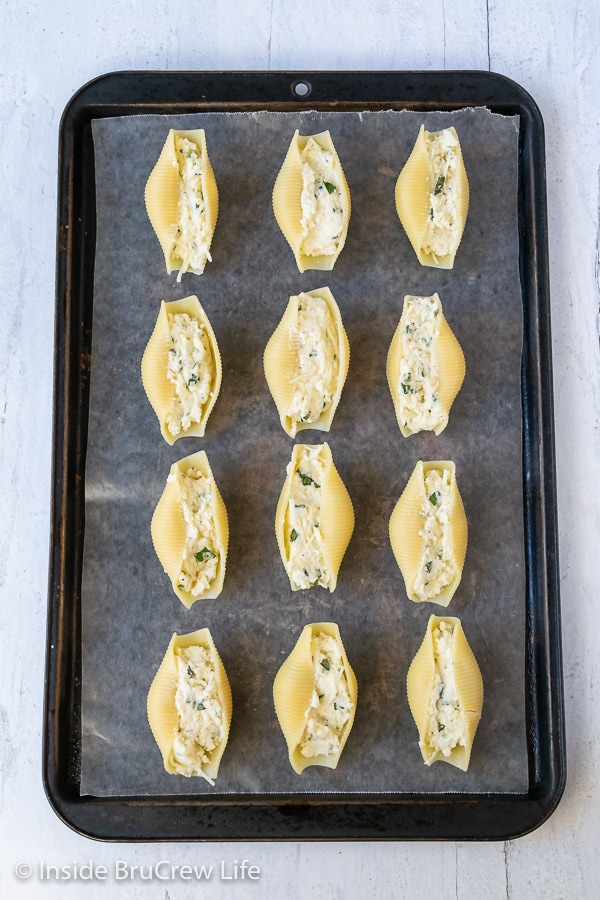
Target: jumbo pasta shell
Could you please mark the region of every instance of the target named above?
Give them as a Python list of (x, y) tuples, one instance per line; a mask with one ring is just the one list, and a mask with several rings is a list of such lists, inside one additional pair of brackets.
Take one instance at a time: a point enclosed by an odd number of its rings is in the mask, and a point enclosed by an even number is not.
[(208, 762), (199, 762), (197, 774), (213, 784), (217, 776), (220, 764), (228, 739), (232, 715), (232, 696), (229, 681), (223, 664), (208, 628), (203, 628), (192, 633), (181, 635), (173, 634), (165, 655), (153, 680), (147, 698), (147, 715), (151, 730), (162, 755), (165, 770), (170, 774), (179, 774), (174, 752), (175, 739), (179, 726), (180, 719), (176, 704), (176, 695), (178, 680), (177, 650), (192, 647), (204, 647), (209, 654), (214, 668), (217, 692), (222, 715), (222, 738), (218, 745), (207, 753), (209, 757)]
[[(467, 546), (468, 530), (466, 515), (456, 480), (455, 464), (451, 461), (418, 461), (409, 480), (390, 517), (389, 528), (390, 541), (396, 560), (404, 579), (408, 598), (415, 602), (434, 602), (446, 608), (460, 584)], [(430, 545), (423, 532), (427, 528), (426, 516), (437, 503), (426, 488), (426, 478), (432, 472), (441, 474), (449, 483), (444, 492), (444, 507), (440, 505), (439, 512), (447, 516), (448, 521), (442, 530), (442, 544), (434, 543)]]
[[(354, 512), (352, 502), (344, 484), (334, 464), (329, 444), (318, 445), (298, 444), (294, 446), (286, 477), (276, 510), (275, 531), (281, 557), (293, 590), (305, 589), (318, 584), (335, 591), (340, 566), (354, 529)], [(312, 494), (312, 485), (306, 481), (307, 477), (316, 483), (318, 496)], [(313, 477), (315, 470), (319, 475)]]
[[(267, 384), (275, 402), (283, 429), (292, 439), (300, 431), (306, 429), (329, 431), (339, 402), (349, 366), (350, 347), (337, 303), (328, 286), (290, 297), (282, 319), (266, 345), (264, 356), (264, 367)], [(299, 325), (300, 313), (316, 302), (321, 314), (311, 332), (311, 318)], [(327, 396), (323, 393), (323, 370), (329, 373), (325, 388)], [(316, 338), (309, 348), (305, 341)], [(320, 408), (314, 413), (314, 404)]]
[[(229, 530), (226, 508), (213, 476), (205, 451), (199, 451), (174, 463), (171, 467), (165, 488), (153, 515), (151, 523), (151, 536), (156, 553), (171, 582), (174, 592), (188, 609), (198, 599), (215, 599), (222, 591), (225, 575)], [(208, 512), (203, 513), (203, 521), (210, 520), (210, 529), (203, 526), (198, 529), (200, 537), (198, 547), (187, 540), (188, 531), (185, 515), (186, 494), (188, 490), (186, 475), (198, 479), (207, 479), (201, 483), (208, 492)], [(204, 589), (200, 590), (194, 585), (203, 583), (202, 565), (212, 568), (210, 580)], [(192, 556), (199, 565), (195, 567)]]
[[(421, 265), (452, 270), (457, 250), (465, 228), (469, 205), (469, 185), (458, 135), (453, 127), (437, 132), (428, 132), (421, 126), (415, 145), (396, 182), (395, 197), (397, 213)], [(447, 139), (452, 140), (452, 175), (440, 176), (434, 169), (430, 160), (429, 146), (436, 138), (441, 141)], [(437, 208), (443, 198), (440, 194), (448, 197), (448, 206)], [(439, 180), (443, 176), (442, 187)]]
[[(200, 129), (186, 131), (170, 129), (158, 160), (149, 177), (145, 189), (145, 202), (148, 215), (164, 255), (167, 273), (179, 268), (178, 282), (185, 271), (202, 274), (206, 261), (210, 259), (210, 250), (218, 215), (218, 188), (213, 169), (207, 151), (205, 131)], [(186, 204), (180, 205), (180, 189), (184, 180), (180, 174), (180, 163), (176, 147), (177, 138), (185, 139), (195, 146), (199, 158), (197, 182), (201, 193), (197, 201), (199, 205), (191, 218), (189, 228), (190, 240), (195, 237), (202, 250), (198, 257), (198, 265), (190, 264), (178, 249), (178, 234), (189, 229), (184, 224), (182, 210)]]
[[(468, 769), (473, 742), (480, 718), (483, 704), (483, 682), (479, 666), (464, 633), (460, 620), (455, 617), (440, 617), (431, 615), (424, 639), (408, 670), (407, 677), (407, 693), (410, 709), (418, 729), (419, 743), (424, 761), (428, 766), (438, 760), (443, 760), (464, 771)], [(451, 747), (451, 740), (446, 748), (448, 756), (439, 745), (440, 725), (436, 727), (431, 714), (432, 694), (435, 690), (436, 660), (434, 633), (441, 623), (446, 623), (452, 627), (451, 642), (451, 660), (463, 742)]]
[[(218, 397), (222, 378), (221, 358), (215, 335), (210, 322), (197, 296), (193, 295), (182, 299), (168, 302), (162, 301), (155, 326), (142, 358), (141, 367), (142, 384), (158, 419), (162, 436), (171, 445), (181, 437), (204, 437), (207, 421)], [(176, 349), (169, 322), (169, 314), (176, 316), (187, 315), (199, 325), (204, 337), (202, 345), (205, 355), (192, 366), (192, 358), (185, 358), (186, 348)], [(179, 362), (183, 359), (186, 370), (190, 368), (190, 377), (168, 376), (173, 370), (169, 363), (173, 353)], [(201, 399), (195, 398), (205, 381), (207, 386)], [(206, 374), (199, 383), (198, 364), (202, 367)]]
[[(329, 131), (302, 137), (296, 129), (283, 164), (275, 182), (272, 199), (275, 218), (293, 253), (300, 272), (307, 270), (332, 270), (342, 250), (346, 240), (351, 210), (351, 200), (349, 188)], [(317, 232), (312, 229), (312, 217), (307, 228), (303, 227), (303, 191), (305, 184), (303, 177), (303, 154), (312, 147), (311, 140), (319, 150), (327, 152), (331, 160), (329, 180), (324, 180), (318, 175), (314, 196), (323, 187), (322, 208), (329, 207), (324, 221), (327, 229), (322, 233), (332, 240), (329, 244), (313, 242), (313, 237)], [(336, 227), (329, 228), (330, 223)]]
[[(294, 648), (279, 670), (274, 680), (273, 695), (275, 709), (280, 726), (287, 744), (289, 759), (294, 771), (299, 774), (307, 767), (315, 765), (336, 768), (353, 725), (358, 694), (358, 688), (356, 678), (348, 660), (337, 624), (333, 623), (313, 623), (304, 627)], [(338, 747), (331, 753), (324, 753), (308, 757), (301, 752), (301, 745), (307, 722), (307, 717), (315, 689), (315, 681), (311, 646), (312, 638), (321, 634), (334, 638), (340, 653), (346, 678), (348, 695), (352, 706), (349, 717), (341, 728)]]
[[(437, 293), (429, 297), (405, 296), (403, 312), (389, 348), (386, 370), (390, 390), (399, 427), (404, 437), (424, 430), (432, 430), (438, 436), (448, 424), (450, 409), (462, 385), (466, 370), (464, 354), (460, 345), (444, 316), (440, 299)], [(423, 307), (428, 311), (422, 316), (418, 307)], [(422, 320), (415, 326), (415, 319)]]

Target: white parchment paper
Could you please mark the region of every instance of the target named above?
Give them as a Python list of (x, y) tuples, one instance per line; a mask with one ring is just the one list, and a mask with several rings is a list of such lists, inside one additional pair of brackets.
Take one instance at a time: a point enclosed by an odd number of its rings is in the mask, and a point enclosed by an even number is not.
[[(185, 116), (137, 116), (94, 121), (97, 227), (82, 606), (82, 792), (97, 795), (304, 792), (520, 792), (528, 787), (525, 712), (525, 592), (520, 371), (522, 332), (522, 302), (518, 264), (518, 120), (476, 109), (447, 113), (382, 112), (207, 113)], [(329, 285), (339, 305), (352, 349), (349, 374), (330, 434), (302, 431), (297, 440), (310, 444), (327, 440), (353, 501), (357, 524), (333, 595), (321, 588), (293, 593), (280, 560), (274, 533), (274, 512), (294, 443), (283, 433), (263, 374), (262, 353), (292, 294)], [(406, 697), (406, 673), (432, 614), (444, 614), (440, 606), (410, 603), (388, 541), (388, 518), (418, 459), (453, 459), (469, 523), (469, 542), (462, 582), (446, 614), (459, 616), (482, 671), (485, 690), (483, 713), (467, 774), (441, 762), (429, 769), (423, 764)], [(225, 664), (233, 690), (233, 725), (216, 784), (166, 775), (146, 719), (146, 694), (173, 632), (185, 633), (208, 625)], [(355, 724), (336, 771), (311, 766), (299, 777), (292, 771), (272, 703), (272, 680), (306, 622), (337, 621), (360, 688)], [(213, 325), (223, 360), (223, 385), (204, 439), (182, 439), (171, 448), (164, 442), (140, 381), (140, 362), (162, 300), (174, 299), (197, 293)], [(186, 610), (174, 594), (150, 543), (150, 520), (173, 461), (204, 448), (229, 512), (230, 542), (224, 593)], [(272, 187), (296, 127), (303, 135), (330, 129), (352, 192), (352, 214), (347, 243), (332, 273), (300, 272), (271, 212)], [(400, 436), (385, 375), (386, 354), (406, 295), (436, 292), (466, 356), (467, 374), (444, 433)], [(181, 284), (166, 274), (162, 253), (144, 209), (144, 186), (170, 128), (204, 128), (221, 198), (211, 262), (202, 276), (185, 275)], [(471, 188), (470, 214), (453, 271), (421, 268), (395, 213), (394, 186), (423, 121), (429, 131), (453, 124), (459, 133)]]

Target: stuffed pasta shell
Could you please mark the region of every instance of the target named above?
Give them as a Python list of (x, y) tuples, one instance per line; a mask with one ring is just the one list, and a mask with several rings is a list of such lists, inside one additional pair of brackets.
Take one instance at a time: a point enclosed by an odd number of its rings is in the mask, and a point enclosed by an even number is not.
[(387, 360), (387, 378), (400, 431), (405, 436), (426, 430), (432, 431), (438, 436), (448, 424), (450, 408), (461, 387), (465, 373), (465, 360), (461, 347), (444, 316), (438, 293), (428, 297), (406, 295), (404, 299), (403, 312), (389, 348)]
[(207, 261), (211, 261), (210, 249), (218, 215), (218, 189), (213, 169), (208, 156), (205, 133), (203, 129), (184, 131), (170, 129), (158, 160), (147, 181), (145, 191), (146, 209), (164, 255), (167, 274), (178, 268), (177, 282), (186, 273), (202, 274)]
[(329, 288), (325, 287), (290, 297), (285, 313), (266, 346), (264, 354), (265, 377), (279, 414), (282, 426), (289, 437), (295, 437), (298, 431), (305, 429), (329, 430), (340, 399), (349, 364), (349, 342), (343, 325), (339, 308)]
[(172, 464), (163, 493), (156, 507), (151, 523), (151, 534), (155, 550), (177, 596), (188, 609), (198, 599), (214, 599), (221, 593), (224, 581), (229, 532), (226, 508), (213, 476), (205, 451), (200, 451)]
[(342, 250), (346, 240), (351, 210), (351, 201), (349, 188), (329, 131), (310, 136), (302, 136), (296, 130), (281, 169), (275, 182), (272, 199), (275, 218), (292, 250), (300, 272), (310, 269), (321, 270), (332, 270)]
[(165, 770), (170, 774), (178, 774), (188, 777), (199, 776), (214, 785), (228, 738), (232, 715), (232, 696), (227, 674), (208, 628), (183, 635), (173, 634), (166, 652), (149, 690), (147, 701), (148, 720), (154, 737), (162, 755)]
[(414, 148), (397, 180), (395, 192), (396, 209), (401, 222), (421, 264), (444, 269), (452, 269), (457, 251), (462, 238), (469, 206), (469, 185), (459, 139), (454, 126), (435, 132), (427, 132), (422, 124)]
[(437, 760), (445, 761), (465, 772), (468, 767), (473, 743), (483, 707), (483, 681), (478, 664), (465, 636), (460, 620), (454, 617), (440, 617), (432, 615), (429, 620), (425, 637), (407, 672), (407, 690), (409, 705), (418, 730), (419, 744), (424, 761), (429, 766)]
[(170, 445), (183, 436), (200, 437), (204, 435), (207, 421), (216, 401), (220, 388), (222, 375), (221, 358), (216, 339), (209, 320), (197, 297), (191, 296), (176, 301), (162, 302), (155, 327), (142, 358), (141, 373), (143, 386), (158, 419), (162, 436)]
[(293, 591), (304, 589), (319, 585), (333, 591), (336, 587), (339, 569), (354, 528), (354, 512), (351, 499), (334, 465), (329, 445), (325, 443), (320, 445), (297, 444), (293, 449), (291, 460), (287, 467), (287, 474), (276, 510), (275, 529), (281, 557)]
[(415, 602), (433, 602), (446, 607), (460, 584), (466, 551), (468, 534), (467, 520), (456, 480), (455, 465), (452, 461), (419, 461), (392, 513), (389, 524), (391, 546), (404, 579), (408, 598)]
[(356, 708), (358, 692), (356, 677), (348, 661), (337, 623), (316, 623), (305, 626), (294, 648), (277, 673), (273, 689), (274, 704), (279, 723), (287, 744), (290, 763), (298, 775), (307, 767), (315, 765), (336, 768), (353, 724)]

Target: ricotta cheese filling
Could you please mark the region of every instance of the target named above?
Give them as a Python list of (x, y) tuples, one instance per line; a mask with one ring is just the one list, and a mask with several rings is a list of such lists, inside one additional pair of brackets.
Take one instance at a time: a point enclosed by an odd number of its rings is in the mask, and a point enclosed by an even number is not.
[(333, 316), (325, 299), (302, 293), (296, 298), (298, 302), (298, 312), (296, 324), (290, 331), (290, 346), (298, 348), (298, 373), (292, 380), (295, 389), (287, 414), (295, 422), (316, 422), (325, 410), (330, 407), (337, 387), (339, 372), (337, 329)]
[(168, 480), (176, 480), (179, 488), (181, 507), (186, 526), (186, 535), (180, 572), (177, 581), (178, 588), (198, 597), (207, 591), (217, 574), (220, 554), (216, 534), (213, 507), (213, 483), (195, 467), (191, 467), (184, 473), (179, 472), (174, 476), (169, 475)]
[(215, 367), (208, 336), (202, 323), (186, 313), (167, 314), (172, 345), (169, 349), (168, 357), (167, 378), (174, 388), (174, 394), (169, 411), (166, 417), (166, 427), (170, 434), (174, 436), (186, 431), (193, 425), (201, 421), (204, 408), (212, 395)]
[(303, 185), (301, 195), (301, 206), (302, 212), (301, 223), (303, 239), (300, 249), (301, 254), (308, 256), (333, 255), (337, 252), (345, 221), (344, 199), (340, 189), (341, 179), (333, 153), (328, 150), (323, 150), (313, 138), (309, 137), (301, 154)]
[(341, 747), (341, 740), (345, 726), (350, 718), (354, 705), (349, 698), (349, 687), (340, 647), (336, 639), (324, 633), (320, 633), (312, 637), (311, 648), (314, 677), (314, 687), (310, 703), (305, 713), (306, 724), (300, 743), (300, 752), (306, 757), (326, 756), (339, 754)]
[(435, 664), (435, 672), (428, 710), (428, 722), (426, 746), (434, 754), (439, 752), (448, 758), (455, 746), (465, 746), (466, 736), (455, 679), (455, 675), (452, 654), (452, 637), (454, 628), (452, 624), (443, 621), (433, 630), (433, 644)]
[(210, 761), (210, 755), (222, 742), (224, 738), (223, 708), (219, 696), (216, 671), (212, 655), (205, 647), (193, 646), (176, 650), (177, 677), (175, 699), (179, 719), (175, 735), (172, 753), (172, 763), (177, 773), (187, 776), (201, 775), (207, 778), (201, 767)]
[(458, 576), (458, 567), (453, 557), (450, 529), (451, 503), (451, 472), (447, 470), (431, 469), (425, 476), (424, 482), (425, 490), (425, 499), (420, 514), (423, 520), (419, 534), (423, 539), (423, 547), (419, 566), (413, 587), (414, 593), (422, 600), (428, 600), (438, 596), (445, 587), (451, 583)]
[(427, 224), (421, 247), (423, 252), (432, 255), (435, 260), (455, 253), (461, 236), (459, 232), (457, 184), (456, 176), (459, 141), (449, 128), (426, 136), (426, 141), (429, 158), (433, 189), (429, 197), (430, 208)]
[(203, 162), (200, 149), (194, 142), (185, 137), (178, 137), (174, 140), (179, 171), (178, 220), (172, 255), (183, 260), (176, 280), (180, 282), (183, 274), (191, 270), (202, 274), (207, 261), (212, 259), (209, 251), (210, 237), (207, 211), (202, 186), (202, 170)]
[(331, 580), (331, 573), (326, 563), (323, 549), (320, 522), (322, 487), (325, 470), (325, 464), (321, 456), (321, 446), (307, 448), (299, 459), (292, 476), (291, 489), (286, 512), (284, 527), (289, 549), (286, 567), (291, 583), (299, 589), (303, 589), (318, 585), (329, 587)]
[(400, 415), (405, 427), (414, 433), (424, 430), (433, 430), (444, 421), (444, 411), (438, 398), (439, 378), (432, 347), (440, 331), (440, 303), (435, 297), (411, 297), (406, 303), (401, 322), (402, 362), (398, 387)]

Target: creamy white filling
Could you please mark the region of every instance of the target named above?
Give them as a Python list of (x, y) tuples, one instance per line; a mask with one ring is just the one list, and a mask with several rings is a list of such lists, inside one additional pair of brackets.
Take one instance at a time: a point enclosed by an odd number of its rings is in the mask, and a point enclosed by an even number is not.
[(169, 411), (166, 417), (166, 427), (170, 434), (174, 436), (186, 431), (193, 425), (200, 422), (204, 408), (212, 395), (215, 367), (208, 336), (202, 323), (185, 313), (167, 314), (172, 345), (169, 349), (167, 375), (169, 381), (174, 387), (174, 394)]
[(399, 414), (404, 425), (414, 433), (424, 430), (433, 430), (444, 421), (444, 411), (438, 398), (439, 386), (439, 378), (433, 351), (434, 342), (439, 335), (440, 327), (440, 306), (438, 298), (414, 296), (407, 299), (400, 324), (402, 344), (401, 357), (401, 368), (398, 386), (399, 400)]
[(320, 524), (322, 485), (325, 472), (325, 464), (321, 456), (321, 446), (307, 448), (299, 458), (292, 474), (291, 487), (285, 518), (284, 526), (289, 552), (286, 567), (291, 583), (299, 589), (303, 589), (318, 585), (328, 587), (331, 582), (331, 574), (324, 557)]
[(182, 275), (191, 270), (197, 273), (202, 273), (207, 261), (212, 259), (209, 251), (210, 239), (206, 205), (202, 185), (202, 172), (203, 162), (200, 149), (195, 143), (184, 137), (177, 137), (174, 142), (179, 170), (178, 224), (172, 255), (183, 260), (176, 281), (181, 281)]
[(423, 539), (423, 546), (421, 558), (413, 586), (414, 593), (422, 600), (428, 600), (438, 596), (445, 587), (454, 581), (459, 571), (453, 557), (450, 531), (451, 501), (451, 472), (446, 469), (432, 469), (427, 472), (424, 479), (425, 491), (425, 499), (421, 510), (422, 524), (419, 534)]
[(310, 702), (305, 714), (306, 724), (300, 743), (300, 751), (304, 757), (328, 756), (339, 753), (345, 725), (351, 717), (353, 705), (350, 699), (348, 681), (339, 644), (335, 638), (322, 632), (312, 637), (311, 648), (314, 677), (314, 687)]
[(431, 254), (435, 260), (455, 253), (460, 239), (459, 228), (457, 182), (456, 177), (459, 141), (449, 128), (427, 136), (426, 140), (432, 177), (432, 189), (429, 200), (429, 213), (426, 229), (421, 246), (424, 253)]
[(435, 672), (428, 710), (428, 723), (426, 745), (433, 755), (440, 752), (447, 758), (456, 746), (465, 746), (466, 731), (455, 681), (455, 675), (452, 651), (453, 624), (442, 621), (433, 631), (433, 644), (435, 664)]
[(172, 755), (172, 762), (176, 772), (186, 776), (203, 775), (202, 767), (210, 761), (211, 753), (222, 743), (224, 735), (223, 709), (219, 696), (215, 664), (209, 651), (205, 647), (194, 646), (176, 649), (177, 676), (175, 702), (179, 718), (174, 740)]
[(301, 154), (303, 183), (301, 198), (303, 241), (299, 252), (306, 256), (332, 255), (337, 251), (344, 226), (344, 198), (341, 191), (341, 177), (333, 153), (328, 150), (323, 150), (313, 138), (309, 137)]
[(290, 332), (290, 346), (298, 348), (298, 373), (292, 380), (295, 390), (287, 414), (295, 422), (316, 422), (325, 410), (330, 407), (337, 385), (339, 370), (337, 328), (328, 305), (322, 298), (303, 293), (297, 297), (297, 320)]
[(197, 597), (206, 592), (216, 576), (219, 563), (219, 549), (216, 535), (213, 506), (214, 501), (212, 481), (193, 466), (184, 473), (178, 472), (175, 476), (169, 475), (168, 480), (176, 480), (179, 488), (181, 507), (186, 526), (186, 535), (181, 568), (177, 581), (177, 587)]

